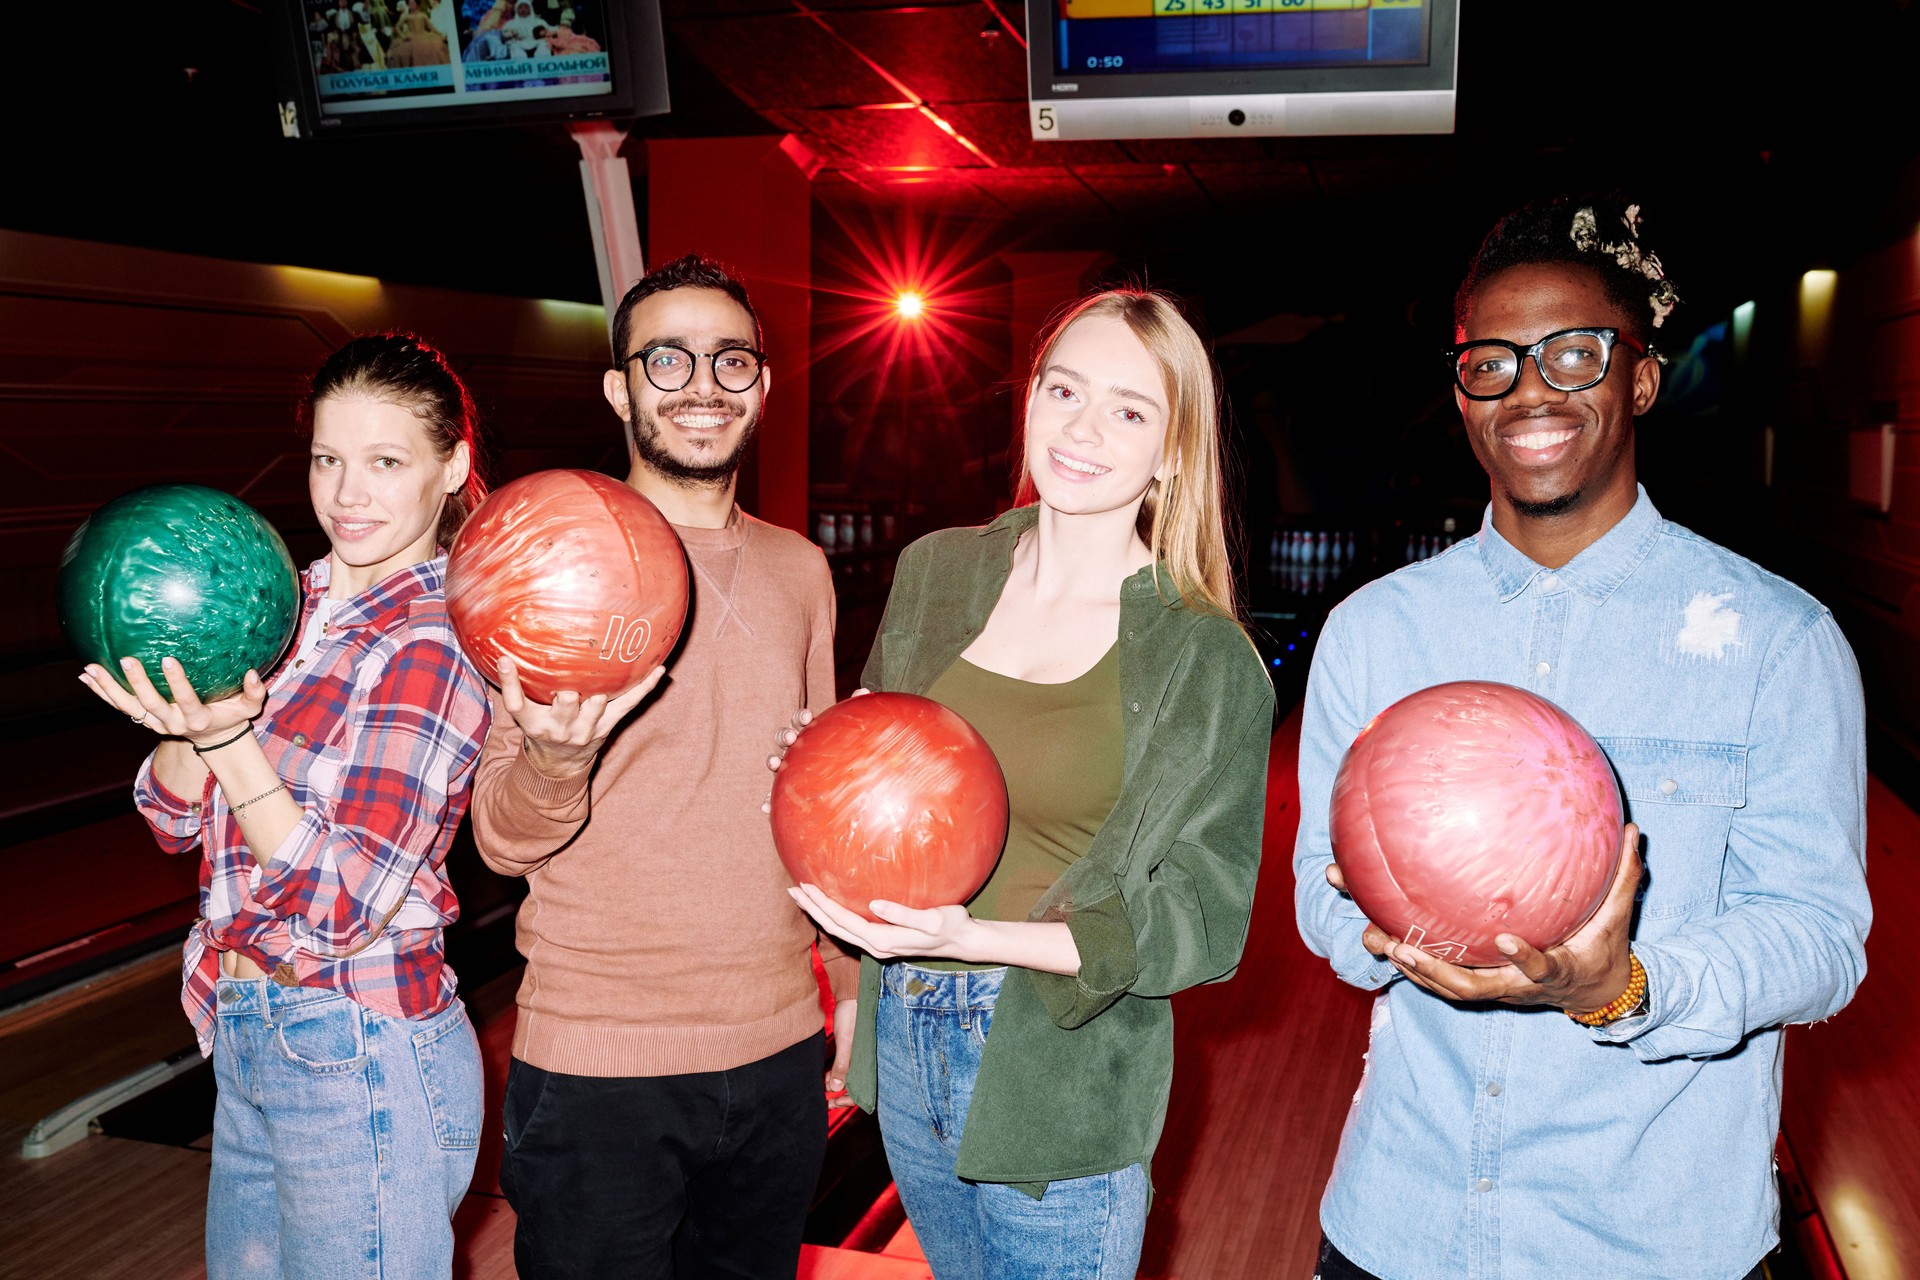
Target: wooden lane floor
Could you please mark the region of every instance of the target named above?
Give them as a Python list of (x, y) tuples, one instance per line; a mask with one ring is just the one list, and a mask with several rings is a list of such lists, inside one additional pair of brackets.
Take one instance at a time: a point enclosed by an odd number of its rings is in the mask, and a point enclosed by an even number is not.
[[(1341, 984), (1301, 943), (1293, 923), (1290, 854), (1297, 817), (1295, 714), (1274, 737), (1263, 864), (1245, 959), (1234, 980), (1176, 996), (1176, 1083), (1154, 1171), (1156, 1195), (1140, 1274), (1150, 1280), (1264, 1280), (1310, 1276), (1318, 1237), (1317, 1206), (1361, 1070), (1370, 997)], [(208, 1159), (205, 1140), (183, 1147), (96, 1136), (43, 1161), (23, 1161), (18, 1146), (29, 1124), (63, 1103), (191, 1043), (177, 1000), (178, 960), (164, 954), (0, 1018), (0, 1279), (81, 1276), (102, 1280), (165, 1280), (199, 1276)], [(1854, 1004), (1835, 1020), (1790, 1033), (1785, 1133), (1850, 1280), (1920, 1276), (1920, 1091), (1920, 1004), (1897, 964), (1902, 922), (1920, 908), (1920, 818), (1876, 781), (1869, 795), (1869, 868), (1879, 924), (1869, 944), (1871, 975)], [(472, 1189), (456, 1218), (459, 1280), (511, 1280), (513, 1215), (499, 1193), (500, 1111), (519, 969), (467, 993), (486, 1060), (487, 1115)], [(800, 1274), (810, 1280), (922, 1280), (928, 1273), (908, 1243), (878, 1255), (809, 1247)]]
[(179, 1004), (179, 958), (165, 952), (128, 965), (0, 1017), (0, 1224), (0, 1278), (99, 1277), (103, 1280), (180, 1280), (203, 1275), (203, 1216), (210, 1158), (203, 1143), (200, 1149), (92, 1136), (65, 1151), (31, 1162), (20, 1157), (21, 1141), (35, 1122), (72, 1100), (192, 1044), (192, 1033)]
[(1296, 709), (1272, 739), (1262, 862), (1246, 949), (1240, 968), (1229, 982), (1189, 990), (1174, 997), (1175, 1053), (1173, 1093), (1153, 1172), (1155, 1192), (1140, 1274), (1158, 1280), (1302, 1280), (1312, 1274), (1319, 1241), (1318, 1204), (1361, 1071), (1372, 998), (1336, 979), (1324, 961), (1306, 951), (1294, 922), (1291, 855), (1298, 819), (1297, 757), (1299, 717)]
[[(35, 1161), (20, 1157), (21, 1140), (36, 1121), (71, 1100), (192, 1045), (192, 1031), (179, 1004), (179, 957), (170, 950), (0, 1017), (0, 1206), (0, 1280), (85, 1277), (89, 1280), (193, 1280), (204, 1275), (204, 1218), (210, 1162), (208, 1135), (182, 1146), (95, 1135), (66, 1150)], [(512, 1280), (512, 1217), (496, 1187), (501, 1137), (497, 1122), (513, 1025), (513, 996), (520, 976), (517, 968), (465, 996), (478, 1029), (486, 1064), (487, 1117), (472, 1189), (456, 1217), (457, 1277), (467, 1280)]]
[(1920, 996), (1904, 958), (1910, 922), (1920, 915), (1920, 817), (1877, 779), (1869, 779), (1867, 872), (1876, 918), (1867, 943), (1868, 974), (1853, 1002), (1840, 1015), (1823, 1023), (1792, 1028), (1787, 1038), (1783, 1132), (1848, 1280), (1903, 1280), (1920, 1276)]

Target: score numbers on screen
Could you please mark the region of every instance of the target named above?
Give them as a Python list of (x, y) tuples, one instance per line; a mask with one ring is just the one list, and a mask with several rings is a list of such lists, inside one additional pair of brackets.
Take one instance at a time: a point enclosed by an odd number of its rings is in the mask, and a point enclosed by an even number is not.
[(1064, 15), (1070, 20), (1081, 19), (1163, 16), (1222, 16), (1386, 9), (1419, 9), (1426, 0), (1063, 0)]

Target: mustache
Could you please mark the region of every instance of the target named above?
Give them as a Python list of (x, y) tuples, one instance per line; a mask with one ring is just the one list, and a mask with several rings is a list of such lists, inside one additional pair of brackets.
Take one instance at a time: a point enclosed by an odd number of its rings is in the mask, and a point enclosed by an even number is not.
[(744, 413), (744, 404), (737, 399), (723, 396), (711, 398), (685, 397), (663, 399), (653, 412), (655, 416), (662, 417), (689, 410), (717, 410), (739, 415)]

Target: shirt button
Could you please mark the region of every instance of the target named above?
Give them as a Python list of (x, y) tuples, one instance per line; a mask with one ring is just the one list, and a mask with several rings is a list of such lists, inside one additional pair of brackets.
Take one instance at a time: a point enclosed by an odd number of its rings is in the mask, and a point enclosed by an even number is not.
[(1134, 640), (1137, 637), (1135, 631), (1130, 629), (1126, 633), (1126, 638), (1130, 641)]
[(1490, 1097), (1497, 1097), (1501, 1095), (1503, 1091), (1503, 1086), (1498, 1082), (1492, 1082), (1487, 1085), (1486, 1092)]
[(1141, 709), (1139, 701), (1134, 701), (1129, 704), (1131, 712), (1138, 713)]
[(188, 809), (191, 814), (198, 815), (202, 812), (203, 808), (202, 802), (195, 801), (189, 803)]
[(1662, 780), (1659, 784), (1659, 789), (1662, 794), (1671, 795), (1677, 790), (1677, 782), (1670, 778)]
[(1491, 1180), (1483, 1177), (1475, 1181), (1473, 1185), (1473, 1190), (1480, 1193), (1491, 1192), (1493, 1185)]
[(1560, 581), (1556, 575), (1549, 574), (1542, 577), (1539, 581), (1539, 586), (1541, 590), (1549, 592), (1556, 590), (1560, 585)]
[(1543, 661), (1537, 664), (1534, 670), (1536, 675), (1542, 677), (1547, 676), (1552, 670), (1551, 664)]
[(309, 740), (305, 734), (296, 734), (292, 740), (294, 746), (302, 748), (307, 747)]

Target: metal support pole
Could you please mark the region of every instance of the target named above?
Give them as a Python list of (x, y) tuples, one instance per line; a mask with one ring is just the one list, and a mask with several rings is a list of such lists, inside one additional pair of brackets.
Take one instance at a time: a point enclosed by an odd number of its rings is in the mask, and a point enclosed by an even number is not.
[(569, 124), (568, 129), (582, 155), (580, 165), (602, 297), (609, 327), (623, 295), (645, 272), (628, 164), (619, 153), (627, 131), (605, 121), (582, 121)]

